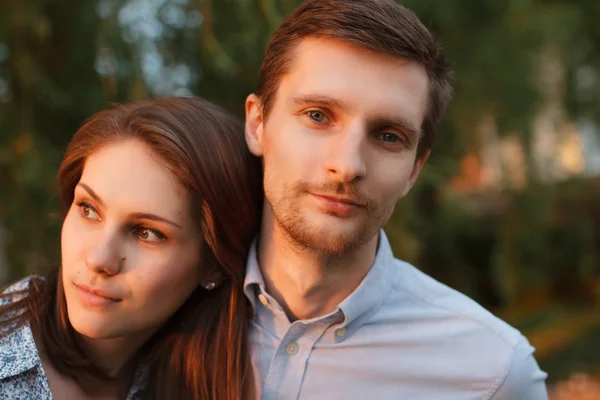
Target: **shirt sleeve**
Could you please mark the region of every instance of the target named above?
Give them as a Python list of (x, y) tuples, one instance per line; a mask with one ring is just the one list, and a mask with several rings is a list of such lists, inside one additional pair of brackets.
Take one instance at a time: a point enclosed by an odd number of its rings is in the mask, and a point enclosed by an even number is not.
[(529, 343), (525, 337), (521, 335), (520, 341), (515, 349), (511, 364), (507, 374), (505, 378), (498, 388), (489, 399), (492, 400), (547, 400), (548, 398), (546, 383), (547, 374), (541, 370), (533, 356), (534, 349)]

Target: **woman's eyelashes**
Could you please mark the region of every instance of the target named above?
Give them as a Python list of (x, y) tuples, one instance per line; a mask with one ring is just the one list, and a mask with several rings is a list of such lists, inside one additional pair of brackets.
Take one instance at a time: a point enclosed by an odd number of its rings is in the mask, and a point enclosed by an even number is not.
[(157, 243), (165, 241), (167, 238), (167, 236), (159, 230), (147, 227), (142, 225), (138, 225), (133, 228), (133, 232), (135, 236), (139, 238), (139, 240), (148, 243)]
[[(131, 232), (132, 235), (138, 240), (145, 243), (153, 244), (162, 242), (167, 240), (167, 235), (157, 229), (140, 224), (128, 224), (126, 230)], [(99, 222), (100, 218), (99, 214), (94, 207), (84, 200), (76, 203), (80, 214), (83, 219), (87, 221)]]
[(76, 205), (78, 206), (80, 214), (84, 219), (89, 220), (99, 220), (100, 218), (97, 211), (89, 203), (82, 201), (83, 202), (78, 202)]

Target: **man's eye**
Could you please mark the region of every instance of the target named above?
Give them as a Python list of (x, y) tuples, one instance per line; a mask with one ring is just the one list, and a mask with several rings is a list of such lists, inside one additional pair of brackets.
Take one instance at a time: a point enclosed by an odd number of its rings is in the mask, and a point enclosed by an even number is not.
[(386, 133), (381, 133), (378, 138), (383, 141), (389, 143), (395, 143), (399, 141), (400, 139), (396, 134), (385, 132)]
[(327, 120), (327, 116), (322, 112), (321, 111), (313, 110), (314, 111), (309, 111), (307, 114), (311, 120), (315, 121), (313, 122), (321, 123), (325, 122)]

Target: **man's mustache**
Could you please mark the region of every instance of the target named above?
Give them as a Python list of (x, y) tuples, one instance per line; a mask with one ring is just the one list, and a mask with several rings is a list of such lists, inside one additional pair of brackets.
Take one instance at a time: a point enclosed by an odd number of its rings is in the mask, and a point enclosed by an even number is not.
[(361, 192), (354, 184), (335, 182), (328, 182), (318, 185), (311, 184), (304, 182), (299, 182), (295, 184), (294, 189), (299, 192), (307, 192), (313, 194), (324, 196), (340, 197), (357, 205), (362, 206), (368, 209), (373, 209), (375, 201)]

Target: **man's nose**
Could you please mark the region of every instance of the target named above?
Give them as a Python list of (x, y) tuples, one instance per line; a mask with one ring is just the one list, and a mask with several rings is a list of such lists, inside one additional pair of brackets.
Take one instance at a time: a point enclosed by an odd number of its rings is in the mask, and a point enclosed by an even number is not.
[(330, 151), (325, 163), (325, 167), (329, 176), (339, 182), (344, 183), (350, 183), (365, 176), (367, 172), (367, 167), (365, 158), (367, 134), (362, 126), (355, 126), (349, 127), (342, 132), (333, 135), (330, 145)]

